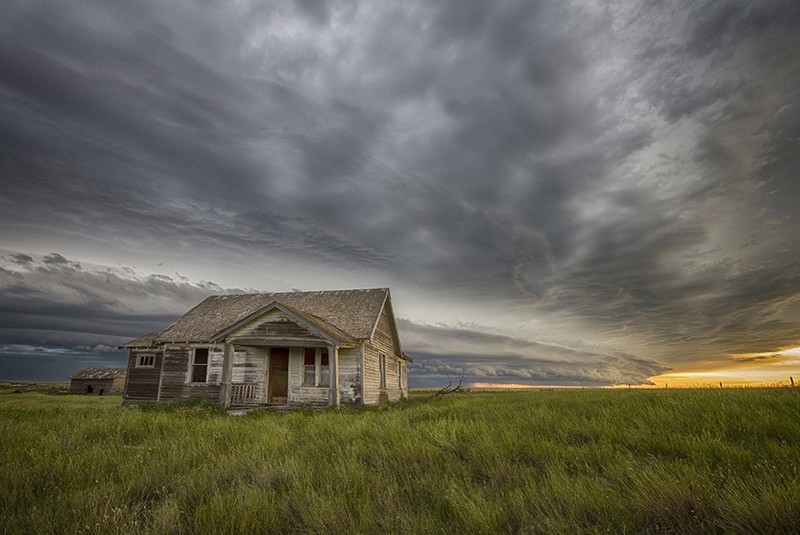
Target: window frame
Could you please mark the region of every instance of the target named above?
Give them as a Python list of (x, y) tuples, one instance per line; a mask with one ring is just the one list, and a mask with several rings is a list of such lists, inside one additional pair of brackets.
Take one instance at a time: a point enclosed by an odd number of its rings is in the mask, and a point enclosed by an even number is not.
[[(303, 379), (302, 386), (308, 387), (312, 387), (316, 386), (317, 380), (317, 353), (316, 348), (311, 348), (305, 347), (303, 355)], [(313, 364), (306, 363), (309, 357), (309, 350), (313, 350), (314, 353), (313, 358)], [(309, 382), (309, 367), (313, 367), (313, 379)]]
[(382, 352), (379, 356), (379, 368), (380, 390), (387, 390), (387, 379), (386, 356)]
[[(188, 383), (193, 384), (208, 384), (208, 376), (210, 365), (210, 354), (211, 352), (209, 347), (196, 347), (191, 349), (191, 356), (189, 364), (188, 377)], [(199, 366), (205, 366), (205, 373), (203, 381), (195, 381), (195, 368)], [(204, 350), (206, 355), (206, 362), (200, 364), (196, 363), (197, 351), (200, 350)]]
[[(330, 353), (327, 347), (304, 347), (302, 374), (303, 379), (302, 386), (312, 388), (322, 387), (329, 388), (330, 384)], [(309, 381), (309, 369), (312, 365), (306, 362), (309, 356), (309, 350), (314, 350), (314, 376), (313, 383)], [(328, 357), (328, 364), (322, 364), (323, 357)], [(326, 369), (327, 371), (327, 382), (324, 382), (323, 376)]]
[[(331, 383), (330, 372), (330, 353), (327, 348), (320, 348), (317, 352), (317, 386), (322, 387), (329, 388)], [(323, 382), (323, 372), (327, 369), (327, 382)], [(323, 356), (328, 360), (328, 364), (322, 364)]]
[[(139, 353), (136, 357), (136, 361), (135, 368), (154, 368), (155, 366), (156, 355), (153, 353)], [(146, 360), (151, 362), (147, 363)]]

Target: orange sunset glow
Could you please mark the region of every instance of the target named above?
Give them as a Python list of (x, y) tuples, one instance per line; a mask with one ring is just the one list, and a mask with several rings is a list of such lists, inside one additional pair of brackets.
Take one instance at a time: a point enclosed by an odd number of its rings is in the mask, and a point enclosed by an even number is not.
[(723, 385), (761, 385), (790, 384), (790, 376), (796, 380), (800, 377), (800, 347), (796, 347), (773, 353), (743, 354), (731, 356), (730, 364), (725, 366), (713, 367), (709, 369), (695, 369), (666, 373), (651, 377), (650, 380), (657, 386), (719, 386), (720, 381)]

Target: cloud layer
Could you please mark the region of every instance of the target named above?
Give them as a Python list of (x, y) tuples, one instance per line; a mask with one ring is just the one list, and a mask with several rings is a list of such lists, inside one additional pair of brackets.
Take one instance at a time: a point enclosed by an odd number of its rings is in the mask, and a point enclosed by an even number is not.
[[(223, 292), (222, 288), (212, 283), (192, 283), (179, 275), (169, 276), (161, 274), (143, 275), (130, 268), (120, 269), (92, 266), (84, 266), (57, 253), (52, 253), (35, 259), (29, 255), (19, 254), (4, 255), (0, 264), (0, 292), (4, 296), (0, 308), (0, 343), (16, 344), (5, 349), (16, 353), (24, 350), (23, 344), (30, 346), (51, 346), (57, 354), (62, 346), (81, 351), (111, 351), (118, 344), (142, 334), (164, 328), (208, 295)], [(239, 291), (227, 288), (226, 292)]]
[(408, 370), (418, 386), (435, 386), (462, 379), (467, 383), (523, 384), (538, 385), (574, 385), (603, 386), (619, 384), (650, 384), (648, 377), (668, 371), (662, 364), (632, 355), (597, 347), (570, 347), (489, 333), (463, 327), (457, 328), (438, 325), (421, 325), (400, 319), (398, 327), (403, 341), (415, 360)]
[[(382, 284), (392, 286), (400, 308), (423, 374), (436, 361), (478, 377), (526, 377), (534, 381), (640, 382), (666, 369), (799, 345), (800, 246), (798, 212), (800, 41), (800, 6), (794, 1), (745, 2), (453, 2), (440, 2), (91, 2), (11, 2), (0, 22), (0, 246), (8, 250), (1, 276), (4, 341), (38, 345), (55, 333), (96, 333), (98, 344), (157, 328), (221, 286), (272, 290)], [(429, 327), (444, 318), (449, 326), (478, 321), (483, 327), (456, 332)], [(89, 265), (135, 266), (135, 275), (82, 267)], [(190, 279), (163, 278), (161, 265), (175, 266)]]

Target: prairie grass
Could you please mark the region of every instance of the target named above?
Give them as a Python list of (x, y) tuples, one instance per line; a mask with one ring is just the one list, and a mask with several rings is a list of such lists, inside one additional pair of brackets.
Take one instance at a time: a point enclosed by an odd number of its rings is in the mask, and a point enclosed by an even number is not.
[(662, 390), (556, 390), (513, 392), (477, 392), (432, 400), (429, 394), (414, 394), (409, 401), (389, 406), (281, 414), (263, 411), (233, 418), (213, 406), (191, 401), (169, 406), (120, 407), (120, 397), (67, 396), (0, 388), (0, 530), (4, 533), (594, 533), (800, 533), (800, 389)]

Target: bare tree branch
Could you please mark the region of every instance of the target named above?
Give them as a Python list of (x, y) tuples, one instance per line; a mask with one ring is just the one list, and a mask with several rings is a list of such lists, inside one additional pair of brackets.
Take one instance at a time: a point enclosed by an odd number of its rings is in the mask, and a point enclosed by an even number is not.
[(438, 398), (445, 395), (455, 393), (469, 394), (469, 389), (464, 388), (463, 386), (464, 375), (462, 374), (459, 379), (458, 383), (454, 388), (452, 385), (452, 380), (449, 381), (448, 385), (443, 388), (433, 395), (433, 398)]

